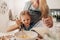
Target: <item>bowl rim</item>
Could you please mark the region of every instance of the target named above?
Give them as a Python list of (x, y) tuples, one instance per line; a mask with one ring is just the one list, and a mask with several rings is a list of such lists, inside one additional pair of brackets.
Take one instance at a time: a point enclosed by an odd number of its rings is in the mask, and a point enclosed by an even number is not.
[[(33, 39), (38, 37), (38, 34), (36, 32), (33, 32), (33, 31), (25, 31), (25, 32), (31, 32), (31, 33), (35, 33), (35, 37), (31, 37), (30, 39)], [(17, 39), (29, 39), (29, 38), (19, 38), (19, 37), (16, 37), (16, 35), (15, 35), (15, 38), (17, 38)], [(18, 34), (19, 32), (17, 32)], [(15, 34), (16, 34), (16, 33)]]

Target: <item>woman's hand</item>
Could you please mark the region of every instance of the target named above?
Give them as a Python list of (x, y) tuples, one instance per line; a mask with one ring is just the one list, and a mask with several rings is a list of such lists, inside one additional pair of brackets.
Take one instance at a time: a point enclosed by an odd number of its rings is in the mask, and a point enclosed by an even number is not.
[(42, 18), (43, 23), (48, 27), (49, 27), (49, 28), (53, 26), (53, 21), (51, 16), (46, 17), (48, 18)]

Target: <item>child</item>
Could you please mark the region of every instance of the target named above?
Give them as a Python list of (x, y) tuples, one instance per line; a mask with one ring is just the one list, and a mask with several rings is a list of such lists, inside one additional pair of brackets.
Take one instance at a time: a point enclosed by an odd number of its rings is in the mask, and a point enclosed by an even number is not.
[(10, 31), (21, 28), (21, 25), (23, 25), (24, 30), (30, 30), (34, 25), (35, 24), (31, 23), (31, 17), (28, 11), (24, 10), (26, 11), (22, 11), (20, 14), (20, 20), (15, 22), (18, 23), (8, 28), (7, 31)]
[(30, 30), (34, 25), (35, 24), (31, 23), (31, 17), (29, 12), (27, 11), (22, 11), (20, 15), (21, 22), (24, 29), (25, 30)]

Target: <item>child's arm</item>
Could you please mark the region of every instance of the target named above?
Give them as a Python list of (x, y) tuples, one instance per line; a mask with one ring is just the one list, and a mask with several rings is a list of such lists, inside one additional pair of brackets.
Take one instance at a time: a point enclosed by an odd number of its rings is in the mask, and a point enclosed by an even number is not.
[(21, 21), (20, 20), (16, 20), (16, 24), (11, 26), (7, 28), (7, 32), (13, 31), (14, 30), (19, 29), (20, 25), (21, 25)]
[(13, 31), (14, 30), (19, 29), (19, 25), (15, 24), (16, 25), (13, 25), (7, 28), (7, 32)]

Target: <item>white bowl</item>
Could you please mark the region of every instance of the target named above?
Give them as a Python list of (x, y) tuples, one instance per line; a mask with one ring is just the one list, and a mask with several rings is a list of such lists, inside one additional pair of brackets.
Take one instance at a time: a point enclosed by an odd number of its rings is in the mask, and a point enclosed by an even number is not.
[[(21, 32), (22, 31), (15, 33), (15, 37), (17, 40), (36, 40), (37, 37), (38, 35), (37, 33), (31, 31), (24, 31), (24, 33)], [(24, 37), (22, 38), (21, 36), (24, 35), (27, 36), (25, 38)], [(19, 37), (20, 36), (20, 37)]]

